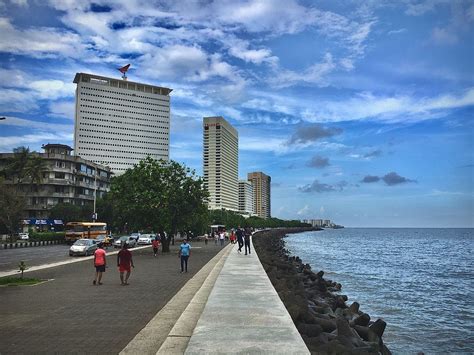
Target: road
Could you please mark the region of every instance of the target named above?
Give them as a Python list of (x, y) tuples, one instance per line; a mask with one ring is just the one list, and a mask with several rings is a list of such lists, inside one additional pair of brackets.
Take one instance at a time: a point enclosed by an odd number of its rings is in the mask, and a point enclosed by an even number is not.
[(71, 259), (68, 253), (70, 246), (66, 245), (49, 245), (47, 246), (33, 247), (9, 249), (0, 250), (0, 271), (16, 270), (20, 261), (24, 261), (27, 266), (34, 266), (52, 263)]

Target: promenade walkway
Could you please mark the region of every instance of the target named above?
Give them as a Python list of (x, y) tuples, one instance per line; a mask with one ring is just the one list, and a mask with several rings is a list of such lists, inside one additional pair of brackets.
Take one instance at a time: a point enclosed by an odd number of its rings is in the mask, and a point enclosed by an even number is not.
[(228, 245), (222, 249), (212, 244), (196, 243), (190, 261), (192, 267), (189, 274), (179, 274), (176, 255), (161, 255), (156, 259), (150, 256), (150, 250), (138, 250), (134, 253), (136, 269), (132, 275), (131, 286), (119, 287), (117, 273), (106, 273), (106, 285), (98, 287), (90, 285), (92, 273), (90, 262), (77, 263), (31, 272), (32, 276), (54, 278), (54, 281), (28, 288), (0, 288), (0, 315), (3, 320), (0, 326), (0, 354), (24, 353), (176, 354), (226, 354), (230, 353), (253, 354), (310, 354), (267, 276), (252, 246), (252, 253), (248, 255), (237, 253), (237, 245)]

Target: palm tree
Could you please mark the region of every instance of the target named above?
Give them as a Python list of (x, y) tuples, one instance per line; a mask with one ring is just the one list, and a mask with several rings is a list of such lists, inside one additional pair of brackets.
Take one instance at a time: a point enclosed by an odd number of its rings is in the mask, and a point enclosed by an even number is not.
[(30, 154), (29, 148), (22, 146), (23, 147), (14, 148), (13, 151), (14, 154), (13, 157), (9, 159), (9, 162), (5, 170), (6, 176), (14, 182), (16, 176), (17, 182), (15, 183), (20, 184), (25, 177), (26, 168), (30, 159)]
[(34, 155), (34, 151), (30, 156), (30, 157), (25, 168), (25, 177), (29, 178), (31, 186), (38, 186), (42, 181), (44, 172), (47, 168), (45, 160), (40, 156)]

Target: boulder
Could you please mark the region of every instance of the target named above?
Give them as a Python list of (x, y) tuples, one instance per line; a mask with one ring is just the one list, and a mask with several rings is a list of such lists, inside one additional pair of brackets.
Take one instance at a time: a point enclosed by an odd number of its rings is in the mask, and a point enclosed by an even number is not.
[(386, 327), (386, 322), (381, 319), (377, 319), (369, 328), (376, 334), (381, 338), (383, 334)]
[(316, 324), (312, 324), (300, 323), (297, 327), (297, 328), (300, 333), (305, 335), (310, 338), (319, 336), (323, 331), (322, 327), (320, 325)]
[(368, 325), (370, 321), (370, 317), (368, 314), (364, 313), (362, 313), (362, 314), (356, 317), (351, 323), (353, 323), (350, 325), (366, 326)]
[(353, 313), (357, 313), (359, 312), (359, 308), (360, 306), (358, 302), (353, 302), (349, 307), (349, 311)]

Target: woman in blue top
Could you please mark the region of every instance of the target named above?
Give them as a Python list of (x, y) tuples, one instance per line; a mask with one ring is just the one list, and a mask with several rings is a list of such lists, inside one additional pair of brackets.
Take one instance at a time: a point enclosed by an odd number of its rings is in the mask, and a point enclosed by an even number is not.
[(191, 247), (190, 244), (188, 244), (186, 239), (185, 238), (180, 246), (180, 248), (178, 256), (180, 257), (181, 261), (181, 273), (186, 272), (187, 272), (188, 259), (189, 259)]

